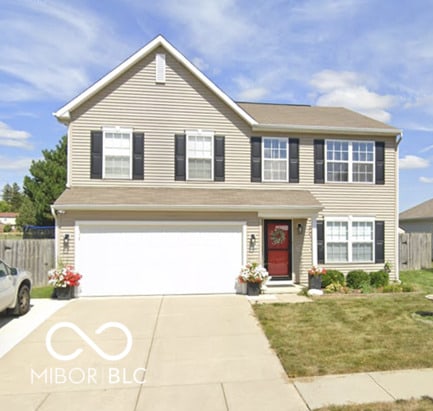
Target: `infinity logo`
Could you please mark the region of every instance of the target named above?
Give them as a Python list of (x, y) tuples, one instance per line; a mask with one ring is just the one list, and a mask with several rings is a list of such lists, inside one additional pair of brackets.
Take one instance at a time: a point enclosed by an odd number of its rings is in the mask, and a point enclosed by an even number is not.
[(52, 343), (52, 337), (56, 331), (62, 328), (67, 328), (71, 329), (80, 336), (82, 340), (88, 344), (99, 356), (108, 361), (116, 361), (124, 358), (130, 351), (132, 347), (132, 336), (128, 328), (123, 324), (116, 322), (108, 322), (100, 326), (95, 332), (98, 335), (110, 328), (118, 328), (126, 335), (126, 344), (125, 348), (121, 353), (114, 355), (110, 355), (101, 350), (78, 326), (70, 322), (60, 322), (50, 328), (46, 336), (46, 346), (49, 353), (55, 358), (62, 361), (67, 361), (75, 359), (83, 352), (82, 348), (76, 349), (73, 353), (66, 355), (59, 354), (54, 349)]

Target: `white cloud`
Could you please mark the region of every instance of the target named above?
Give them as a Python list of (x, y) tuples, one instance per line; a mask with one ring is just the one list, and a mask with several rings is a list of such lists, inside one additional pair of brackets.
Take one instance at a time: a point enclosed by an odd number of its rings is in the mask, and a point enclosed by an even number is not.
[(399, 160), (399, 168), (402, 169), (414, 169), (425, 168), (429, 166), (429, 161), (420, 157), (413, 155), (406, 155), (406, 156), (400, 159)]
[(30, 149), (34, 146), (28, 141), (31, 136), (28, 132), (20, 130), (16, 130), (12, 129), (5, 123), (0, 121), (0, 146), (4, 146), (20, 148)]
[[(427, 151), (433, 150), (433, 145), (430, 145), (426, 147), (419, 151), (423, 153), (425, 152), (429, 152)], [(433, 131), (433, 130), (429, 130), (429, 131)]]
[(107, 71), (113, 67), (121, 58), (118, 54), (122, 44), (116, 39), (116, 35), (108, 21), (103, 21), (96, 12), (91, 12), (84, 7), (76, 8), (62, 2), (46, 1), (36, 1), (10, 2), (6, 0), (0, 16), (0, 25), (2, 29), (2, 40), (0, 44), (0, 75), (0, 101), (25, 101), (46, 98), (58, 98), (63, 100), (72, 97), (90, 84), (90, 72), (96, 69)]
[(11, 159), (7, 157), (0, 155), (0, 170), (5, 171), (24, 171), (28, 170), (33, 160), (33, 158), (23, 158)]
[(425, 177), (421, 176), (419, 179), (420, 182), (428, 184), (433, 184), (433, 177)]
[(343, 71), (323, 70), (313, 75), (310, 83), (317, 91), (319, 95), (316, 100), (316, 104), (322, 106), (339, 106), (349, 108), (383, 122), (389, 122), (391, 118), (391, 114), (387, 110), (396, 103), (396, 97), (388, 95), (381, 95), (369, 90), (365, 85), (362, 77), (358, 73)]

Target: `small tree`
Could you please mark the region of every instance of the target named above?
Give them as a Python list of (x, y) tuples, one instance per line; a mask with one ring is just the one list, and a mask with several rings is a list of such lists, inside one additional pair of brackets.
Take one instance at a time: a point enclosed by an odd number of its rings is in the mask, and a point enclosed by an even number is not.
[(36, 222), (35, 209), (32, 202), (31, 201), (27, 196), (24, 196), (22, 204), (19, 210), (18, 217), (17, 215), (16, 223), (19, 228), (23, 228), (26, 225), (36, 225)]
[[(36, 225), (54, 225), (54, 219), (51, 213), (50, 207), (64, 190), (66, 186), (67, 164), (67, 137), (63, 136), (54, 150), (43, 150), (42, 152), (44, 159), (37, 161), (33, 161), (29, 170), (32, 176), (26, 176), (24, 179), (24, 192), (33, 206), (34, 215), (30, 212), (28, 203), (25, 207), (29, 218), (34, 217)], [(21, 225), (32, 224), (23, 217), (19, 220)], [(24, 210), (20, 209), (20, 213)]]

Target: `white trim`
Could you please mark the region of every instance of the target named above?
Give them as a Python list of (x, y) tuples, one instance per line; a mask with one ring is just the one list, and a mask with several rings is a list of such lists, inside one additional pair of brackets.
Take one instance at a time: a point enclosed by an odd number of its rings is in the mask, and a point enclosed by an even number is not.
[(313, 217), (311, 220), (312, 240), (312, 265), (314, 266), (318, 265), (318, 257), (317, 244), (318, 246), (317, 237), (317, 217)]
[(156, 69), (155, 78), (155, 82), (158, 84), (164, 84), (166, 81), (166, 57), (165, 53), (157, 53), (155, 56), (155, 71)]
[(301, 125), (275, 124), (259, 124), (257, 123), (252, 125), (252, 130), (256, 132), (286, 132), (315, 134), (319, 132), (323, 134), (354, 135), (365, 135), (396, 136), (402, 133), (400, 129), (390, 128), (387, 129), (383, 128), (351, 127), (325, 126)]
[[(375, 242), (376, 238), (375, 227), (375, 218), (363, 216), (359, 217), (351, 215), (345, 217), (337, 216), (326, 216), (324, 219), (325, 228), (324, 226), (324, 239), (325, 259), (325, 263), (330, 264), (337, 264), (350, 263), (354, 264), (359, 263), (375, 263)], [(347, 222), (347, 240), (346, 242), (348, 246), (348, 261), (328, 261), (327, 256), (327, 243), (328, 245), (327, 236), (327, 222)], [(353, 243), (352, 226), (354, 222), (365, 222), (372, 223), (372, 231), (373, 237), (371, 242), (372, 246), (372, 260), (368, 261), (353, 261), (353, 257), (352, 253), (353, 247)], [(366, 243), (368, 241), (363, 241)]]
[[(325, 140), (325, 150), (324, 154), (325, 164), (325, 183), (334, 184), (366, 184), (368, 185), (375, 184), (376, 180), (375, 168), (376, 160), (376, 150), (375, 141), (369, 140), (368, 141), (347, 139), (334, 139), (330, 138)], [(327, 155), (328, 151), (328, 142), (339, 142), (348, 144), (348, 161), (342, 160), (339, 161), (335, 160), (329, 160)], [(338, 181), (328, 180), (328, 164), (332, 163), (348, 163), (348, 181)], [(364, 143), (373, 145), (373, 161), (353, 161), (353, 143)], [(353, 181), (353, 165), (358, 163), (372, 164), (372, 181)]]
[(57, 210), (70, 211), (139, 211), (157, 210), (194, 211), (236, 211), (257, 212), (261, 215), (274, 215), (278, 214), (278, 218), (283, 218), (286, 214), (290, 216), (304, 217), (308, 217), (317, 213), (323, 209), (322, 205), (314, 206), (296, 206), (278, 205), (274, 206), (268, 205), (265, 206), (261, 205), (170, 205), (164, 204), (142, 205), (121, 204), (117, 205), (95, 204), (90, 205), (82, 204), (66, 204), (64, 205), (54, 205), (53, 209)]
[(243, 119), (250, 125), (258, 124), (255, 120), (210, 80), (187, 59), (162, 36), (160, 35), (139, 50), (110, 72), (68, 103), (52, 114), (59, 120), (64, 123), (68, 123), (71, 119), (71, 112), (93, 96), (124, 73), (130, 68), (143, 58), (159, 47), (162, 47), (184, 66)]
[[(133, 128), (124, 128), (117, 126), (115, 127), (103, 127), (102, 130), (103, 133), (102, 142), (103, 147), (102, 152), (102, 179), (113, 180), (119, 179), (124, 180), (132, 180), (133, 160)], [(107, 149), (105, 145), (106, 143), (106, 133), (118, 133), (129, 134), (129, 140), (130, 144), (129, 153), (129, 173), (128, 177), (114, 176), (106, 177), (106, 163), (105, 159), (107, 154), (106, 153)]]
[[(199, 129), (197, 130), (185, 130), (186, 142), (186, 148), (185, 152), (186, 164), (186, 181), (214, 181), (214, 164), (215, 160), (214, 145), (214, 131), (208, 131)], [(189, 158), (190, 160), (189, 151), (189, 137), (207, 137), (211, 138), (211, 158), (210, 156), (211, 164), (211, 174), (210, 178), (189, 178)], [(208, 158), (202, 157), (197, 157), (197, 159), (206, 159)], [(190, 158), (195, 158), (194, 156)]]
[(142, 226), (242, 226), (247, 224), (246, 221), (214, 221), (202, 220), (198, 221), (192, 220), (76, 220), (75, 224), (85, 226), (120, 226), (118, 225), (127, 226), (135, 226), (133, 227)]
[[(262, 146), (261, 151), (262, 156), (261, 161), (262, 182), (288, 182), (289, 180), (289, 138), (285, 137), (263, 136), (261, 142)], [(265, 158), (265, 140), (275, 140), (284, 141), (286, 144), (286, 178), (281, 180), (269, 179), (265, 179), (265, 164), (264, 166), (265, 161), (274, 161), (272, 160), (281, 161), (285, 159), (277, 159), (279, 160), (273, 159)]]

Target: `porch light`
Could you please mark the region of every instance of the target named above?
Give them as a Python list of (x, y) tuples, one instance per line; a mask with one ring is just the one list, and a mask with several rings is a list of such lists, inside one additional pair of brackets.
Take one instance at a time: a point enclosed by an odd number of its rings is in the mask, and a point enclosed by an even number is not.
[(63, 245), (64, 247), (68, 247), (70, 238), (70, 235), (66, 233), (63, 238)]
[(249, 242), (249, 247), (250, 251), (254, 251), (256, 243), (256, 238), (254, 234), (251, 234)]
[(297, 226), (297, 231), (300, 236), (303, 232), (303, 227), (301, 223), (300, 222)]

